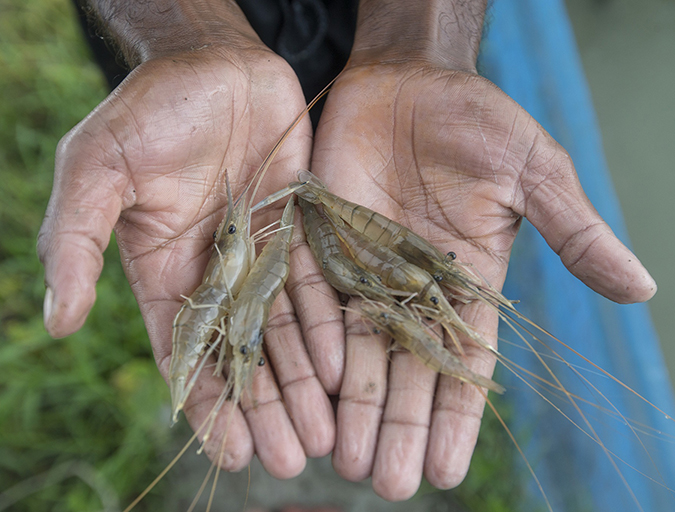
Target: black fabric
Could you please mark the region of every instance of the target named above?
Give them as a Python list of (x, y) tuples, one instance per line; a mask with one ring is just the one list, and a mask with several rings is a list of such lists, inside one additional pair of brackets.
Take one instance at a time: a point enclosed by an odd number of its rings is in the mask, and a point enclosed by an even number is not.
[[(285, 59), (293, 68), (299, 79), (308, 102), (318, 94), (328, 82), (334, 78), (346, 64), (354, 39), (358, 0), (238, 0), (239, 5), (251, 24), (265, 44)], [(312, 122), (316, 126), (323, 104), (322, 100), (311, 112)]]
[[(308, 102), (333, 78), (337, 75), (347, 62), (354, 38), (358, 0), (238, 0), (239, 5), (254, 29), (265, 44), (289, 62), (298, 76)], [(106, 44), (77, 0), (73, 0), (78, 9), (79, 19), (96, 61), (102, 70), (111, 89), (115, 88), (129, 72)], [(319, 102), (312, 112), (312, 122), (316, 125), (323, 103)]]
[(126, 77), (129, 71), (124, 65), (122, 57), (116, 58), (116, 55), (104, 40), (95, 24), (95, 22), (85, 11), (79, 0), (73, 0), (77, 10), (78, 19), (87, 42), (93, 54), (94, 59), (103, 73), (111, 91)]

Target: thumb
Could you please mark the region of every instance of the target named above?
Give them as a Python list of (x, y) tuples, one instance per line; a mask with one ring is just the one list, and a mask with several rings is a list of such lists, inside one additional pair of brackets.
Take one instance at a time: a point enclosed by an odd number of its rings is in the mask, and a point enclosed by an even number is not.
[(63, 337), (77, 331), (83, 324), (96, 298), (95, 285), (103, 266), (103, 252), (108, 245), (113, 227), (119, 217), (122, 206), (121, 192), (128, 181), (125, 175), (101, 166), (99, 159), (82, 149), (78, 137), (68, 134), (60, 143), (57, 152), (54, 186), (45, 217), (38, 236), (37, 254), (45, 268), (45, 281), (47, 288), (45, 296), (44, 313), (45, 327), (52, 337)]
[(656, 293), (657, 287), (654, 280), (638, 259), (614, 234), (592, 205), (583, 190), (569, 155), (547, 135), (549, 140), (539, 145), (531, 152), (521, 179), (523, 203), (519, 213), (529, 219), (560, 258), (569, 271), (591, 288), (609, 299), (621, 303), (643, 302), (649, 299)]

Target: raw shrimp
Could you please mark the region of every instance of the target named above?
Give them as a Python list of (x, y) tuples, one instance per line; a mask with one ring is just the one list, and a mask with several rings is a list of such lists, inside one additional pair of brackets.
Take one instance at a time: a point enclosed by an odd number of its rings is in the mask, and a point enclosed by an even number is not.
[[(185, 302), (179, 311), (173, 323), (172, 354), (169, 372), (169, 378), (172, 401), (172, 420), (175, 424), (179, 412), (183, 407), (195, 382), (194, 378), (187, 382), (188, 375), (204, 352), (208, 342), (227, 313), (251, 266), (255, 251), (249, 236), (249, 221), (250, 215), (246, 210), (246, 201), (239, 201), (235, 206), (230, 199), (227, 215), (214, 234), (215, 249), (207, 265), (202, 283)], [(228, 197), (231, 198), (228, 182)]]
[(233, 391), (233, 399), (236, 405), (243, 387), (250, 384), (255, 366), (265, 362), (262, 358), (262, 342), (269, 315), (269, 311), (274, 301), (284, 286), (290, 272), (289, 257), (290, 242), (293, 232), (294, 202), (292, 197), (284, 209), (278, 230), (267, 243), (258, 257), (232, 306), (228, 326), (228, 340), (232, 348), (233, 358), (231, 362), (230, 372), (235, 372), (235, 381)]
[[(172, 421), (176, 423), (178, 414), (183, 407), (196, 380), (196, 374), (188, 381), (188, 375), (204, 352), (214, 332), (220, 329), (220, 335), (227, 338), (226, 323), (222, 322), (229, 310), (253, 264), (255, 257), (254, 239), (250, 234), (250, 218), (252, 213), (292, 192), (293, 188), (269, 196), (249, 210), (243, 194), (234, 205), (231, 196), (228, 183), (228, 212), (214, 234), (214, 251), (207, 265), (202, 283), (185, 302), (179, 311), (173, 323), (172, 354), (169, 372), (170, 389), (172, 398)], [(225, 352), (220, 350), (214, 374), (219, 374), (222, 370)]]
[(459, 353), (463, 353), (463, 349), (456, 335), (456, 331), (467, 335), (472, 339), (478, 341), (481, 346), (487, 346), (486, 342), (462, 320), (446, 299), (440, 288), (428, 272), (407, 261), (402, 257), (386, 247), (366, 237), (358, 231), (349, 227), (340, 221), (329, 208), (326, 213), (333, 223), (339, 236), (344, 242), (355, 261), (379, 277), (384, 285), (393, 289), (413, 293), (413, 301), (422, 306), (426, 315), (438, 320), (446, 330)]
[(303, 224), (308, 244), (328, 283), (340, 292), (351, 295), (361, 296), (387, 304), (394, 304), (396, 300), (393, 295), (396, 291), (387, 288), (381, 284), (375, 275), (360, 267), (345, 255), (340, 241), (333, 225), (327, 220), (320, 216), (314, 205), (300, 198), (299, 202), (303, 215)]
[[(227, 381), (216, 403), (209, 415), (202, 443), (202, 448), (209, 438), (217, 415), (225, 401), (231, 397), (232, 407), (223, 438), (220, 443), (219, 457), (223, 456), (226, 439), (235, 408), (239, 404), (243, 390), (250, 389), (256, 366), (264, 365), (263, 348), (263, 336), (267, 323), (271, 306), (284, 286), (290, 272), (289, 255), (290, 243), (293, 231), (294, 202), (292, 196), (285, 207), (277, 230), (265, 246), (253, 265), (229, 311), (225, 349), (220, 349), (227, 352), (229, 364)], [(209, 510), (213, 497), (220, 467), (219, 460), (207, 510)], [(201, 488), (193, 503), (195, 504), (201, 493)], [(211, 471), (216, 463), (215, 459), (211, 466)], [(204, 483), (208, 480), (208, 474)]]
[(371, 301), (363, 301), (360, 306), (361, 312), (381, 330), (385, 332), (395, 340), (397, 344), (409, 351), (423, 362), (426, 366), (439, 373), (452, 376), (469, 383), (487, 388), (498, 393), (502, 393), (506, 390), (500, 385), (472, 371), (456, 356), (444, 347), (440, 338), (433, 337), (414, 315), (402, 305), (387, 305)]
[(373, 241), (390, 249), (412, 263), (425, 270), (441, 285), (447, 289), (454, 299), (468, 301), (479, 298), (488, 300), (493, 304), (513, 310), (512, 304), (498, 292), (489, 286), (484, 284), (461, 265), (455, 262), (455, 253), (444, 254), (425, 239), (404, 226), (366, 207), (348, 201), (328, 191), (326, 187), (315, 175), (303, 170), (298, 173), (299, 180), (307, 185), (298, 194), (308, 201), (323, 204), (355, 229)]

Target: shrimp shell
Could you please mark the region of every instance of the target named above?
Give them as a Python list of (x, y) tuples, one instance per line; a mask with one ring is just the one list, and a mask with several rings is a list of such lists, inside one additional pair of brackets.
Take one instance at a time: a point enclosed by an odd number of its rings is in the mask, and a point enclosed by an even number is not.
[(361, 305), (361, 310), (364, 315), (381, 330), (387, 333), (401, 346), (409, 351), (419, 359), (428, 367), (439, 373), (452, 376), (469, 383), (486, 388), (501, 394), (506, 390), (495, 382), (470, 370), (462, 361), (443, 346), (441, 340), (433, 337), (428, 332), (426, 328), (416, 319), (414, 315), (402, 307), (394, 307), (371, 301), (364, 301)]
[(316, 176), (302, 169), (298, 174), (299, 180), (305, 183), (305, 187), (296, 193), (312, 203), (321, 203), (366, 237), (392, 250), (410, 262), (425, 270), (456, 299), (466, 301), (480, 299), (488, 302), (492, 305), (513, 310), (512, 303), (493, 288), (485, 284), (462, 266), (454, 262), (455, 256), (452, 252), (444, 254), (432, 244), (411, 230), (381, 214), (362, 206), (344, 199), (328, 191), (326, 187)]
[(391, 290), (382, 285), (374, 274), (360, 267), (344, 253), (340, 240), (332, 224), (321, 216), (314, 205), (300, 198), (299, 203), (303, 213), (303, 224), (308, 244), (326, 280), (332, 287), (341, 292), (350, 295), (361, 296), (388, 304), (392, 304), (397, 301), (393, 296), (396, 290)]
[(294, 202), (292, 196), (283, 212), (279, 229), (267, 243), (256, 260), (239, 293), (231, 308), (228, 329), (228, 340), (233, 349), (233, 358), (230, 364), (230, 372), (235, 372), (235, 381), (233, 394), (236, 400), (245, 385), (250, 385), (255, 365), (259, 363), (262, 351), (263, 336), (269, 316), (269, 311), (274, 301), (284, 286), (290, 272), (289, 255), (290, 243), (293, 231)]

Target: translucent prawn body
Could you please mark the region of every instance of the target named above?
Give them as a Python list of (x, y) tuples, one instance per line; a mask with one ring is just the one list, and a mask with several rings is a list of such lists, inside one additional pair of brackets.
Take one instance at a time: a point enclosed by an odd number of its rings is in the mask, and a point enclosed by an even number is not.
[(346, 200), (328, 191), (325, 185), (315, 175), (303, 170), (298, 172), (298, 179), (306, 185), (298, 194), (308, 201), (315, 203), (321, 203), (357, 231), (380, 246), (386, 247), (405, 259), (428, 272), (454, 299), (463, 300), (484, 299), (492, 304), (512, 309), (511, 303), (498, 292), (487, 285), (456, 261), (453, 253), (444, 254), (435, 246), (408, 228), (379, 213), (357, 204)]
[(249, 239), (248, 216), (245, 211), (244, 202), (240, 201), (236, 206), (230, 202), (227, 215), (214, 234), (214, 250), (207, 265), (202, 283), (186, 300), (174, 320), (172, 342), (172, 354), (169, 372), (169, 379), (172, 402), (172, 421), (176, 423), (178, 414), (185, 404), (195, 380), (188, 380), (189, 373), (194, 370), (198, 361), (203, 355), (214, 333), (222, 326), (234, 299), (249, 272), (254, 251), (253, 246)]
[(232, 347), (233, 359), (230, 365), (230, 373), (234, 372), (235, 378), (233, 394), (236, 401), (244, 387), (250, 383), (256, 366), (260, 361), (264, 331), (266, 327), (271, 306), (284, 286), (290, 272), (289, 257), (289, 249), (293, 231), (294, 202), (291, 197), (284, 210), (278, 230), (267, 243), (256, 260), (239, 293), (231, 308), (228, 327), (228, 342)]
[(351, 295), (364, 297), (387, 304), (395, 303), (394, 291), (382, 285), (378, 276), (359, 266), (344, 253), (341, 242), (333, 225), (321, 216), (314, 205), (300, 198), (299, 203), (303, 213), (303, 224), (308, 244), (328, 283), (340, 292)]
[(455, 355), (443, 346), (441, 338), (433, 336), (423, 325), (420, 321), (403, 306), (389, 306), (371, 301), (365, 301), (360, 305), (361, 313), (380, 329), (390, 335), (399, 346), (408, 350), (419, 359), (428, 367), (439, 373), (452, 376), (469, 383), (489, 389), (498, 393), (502, 393), (506, 390), (500, 385), (472, 371)]

